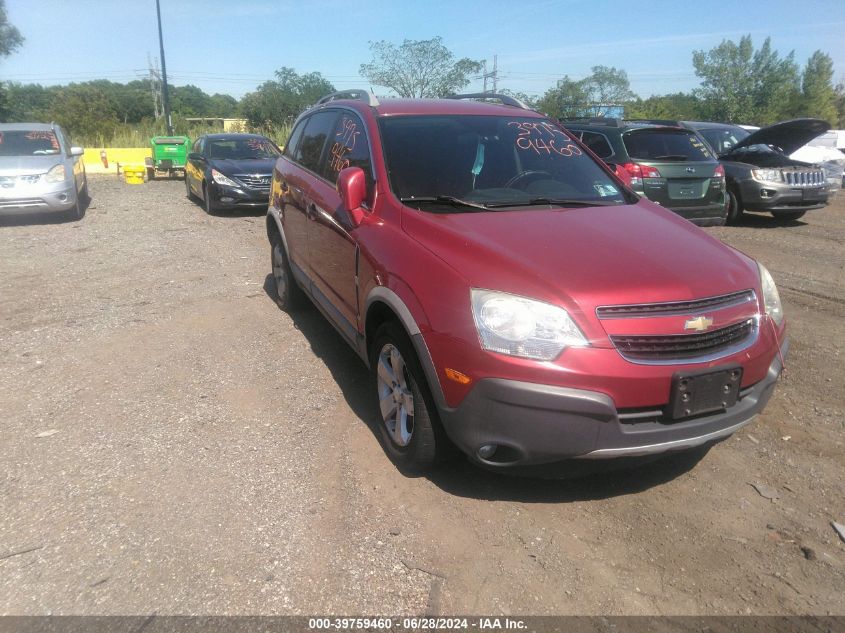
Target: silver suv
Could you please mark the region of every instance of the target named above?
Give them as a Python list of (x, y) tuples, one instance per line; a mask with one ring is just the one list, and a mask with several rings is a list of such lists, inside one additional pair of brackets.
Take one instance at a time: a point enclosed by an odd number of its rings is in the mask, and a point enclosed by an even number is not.
[(0, 123), (0, 216), (44, 211), (63, 213), (74, 219), (81, 219), (88, 196), (86, 172), (82, 158), (83, 148), (71, 146), (64, 131), (56, 124), (30, 123)]

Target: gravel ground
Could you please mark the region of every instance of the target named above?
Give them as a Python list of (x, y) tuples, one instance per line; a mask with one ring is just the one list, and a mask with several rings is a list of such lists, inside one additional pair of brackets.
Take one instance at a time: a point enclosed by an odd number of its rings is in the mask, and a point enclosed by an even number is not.
[(0, 614), (140, 614), (489, 613), (532, 614), (845, 614), (845, 546), (829, 523), (845, 523), (843, 439), (845, 367), (845, 195), (788, 227), (754, 216), (742, 226), (706, 230), (764, 262), (779, 283), (793, 339), (786, 374), (767, 410), (754, 424), (712, 450), (677, 456), (630, 471), (563, 481), (534, 481), (489, 474), (458, 460), (428, 478), (404, 478), (385, 456), (375, 436), (366, 369), (315, 310), (283, 314), (266, 294), (270, 260), (261, 214), (209, 215), (185, 197), (181, 180), (125, 185), (113, 177), (90, 177), (93, 201), (81, 222), (54, 223), (30, 217), (0, 223)]

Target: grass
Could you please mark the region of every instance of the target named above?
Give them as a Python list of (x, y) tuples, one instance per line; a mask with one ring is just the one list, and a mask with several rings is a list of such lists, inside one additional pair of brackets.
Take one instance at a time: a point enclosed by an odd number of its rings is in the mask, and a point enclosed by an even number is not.
[[(151, 137), (167, 134), (163, 122), (149, 122), (136, 124), (118, 124), (113, 130), (100, 132), (92, 135), (77, 134), (73, 135), (74, 144), (86, 147), (101, 147), (144, 148), (149, 147)], [(178, 136), (188, 136), (192, 141), (204, 134), (224, 132), (222, 125), (196, 124), (189, 123), (183, 120), (174, 119), (174, 134)], [(244, 129), (231, 131), (255, 133), (265, 135), (281, 147), (287, 142), (291, 127), (289, 124), (263, 126), (257, 129), (246, 125)]]

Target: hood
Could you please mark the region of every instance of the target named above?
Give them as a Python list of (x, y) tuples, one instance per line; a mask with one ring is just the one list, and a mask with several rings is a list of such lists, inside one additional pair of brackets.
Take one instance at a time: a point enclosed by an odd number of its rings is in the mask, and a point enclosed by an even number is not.
[(275, 157), (270, 159), (247, 159), (243, 160), (229, 159), (213, 159), (209, 161), (210, 166), (220, 171), (226, 175), (246, 174), (267, 175), (271, 174), (276, 161)]
[(14, 176), (45, 173), (55, 166), (63, 162), (64, 158), (63, 154), (54, 154), (50, 155), (24, 156), (0, 156), (0, 176)]
[(759, 273), (753, 260), (720, 242), (686, 220), (644, 199), (635, 205), (570, 209), (520, 210), (479, 213), (433, 214), (412, 210), (402, 214), (405, 231), (460, 273), (472, 287), (504, 291), (560, 305), (574, 315), (581, 314), (580, 322), (595, 324), (595, 308), (599, 306), (691, 300), (759, 287)]
[(729, 154), (741, 148), (758, 144), (771, 145), (781, 149), (785, 155), (789, 155), (816, 137), (830, 129), (830, 125), (821, 119), (803, 118), (782, 122), (763, 128), (751, 133), (748, 137), (736, 144)]

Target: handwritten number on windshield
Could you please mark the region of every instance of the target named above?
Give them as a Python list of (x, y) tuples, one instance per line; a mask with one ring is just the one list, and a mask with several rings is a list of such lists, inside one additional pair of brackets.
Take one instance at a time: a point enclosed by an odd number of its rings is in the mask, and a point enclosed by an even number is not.
[(515, 143), (520, 150), (530, 150), (540, 155), (544, 152), (548, 155), (557, 155), (567, 157), (583, 155), (578, 146), (572, 143), (570, 138), (564, 132), (547, 122), (512, 121), (507, 124), (519, 130)]

